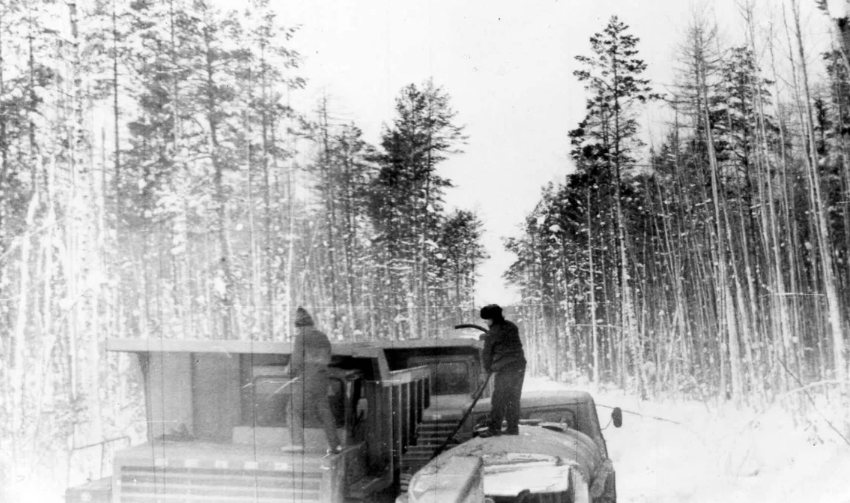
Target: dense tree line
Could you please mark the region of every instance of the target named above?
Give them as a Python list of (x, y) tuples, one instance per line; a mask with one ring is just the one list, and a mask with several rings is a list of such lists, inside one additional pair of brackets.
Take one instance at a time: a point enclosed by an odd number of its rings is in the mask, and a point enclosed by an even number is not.
[(325, 99), (312, 110), (295, 110), (290, 97), (309, 85), (299, 74), (296, 29), (283, 25), (268, 0), (253, 0), (240, 12), (224, 12), (205, 0), (58, 2), (8, 1), (0, 6), (0, 341), (0, 487), (56, 460), (96, 476), (101, 458), (99, 448), (75, 451), (77, 447), (122, 435), (143, 404), (132, 376), (134, 371), (128, 360), (104, 353), (101, 343), (108, 337), (288, 340), (291, 314), (297, 304), (309, 308), (334, 339), (352, 340), (436, 337), (470, 311), (477, 267), (484, 258), (480, 222), (473, 212), (445, 209), (441, 198), (452, 182), (436, 174), (438, 164), (459, 151), (466, 140), (447, 91), (430, 81), (402, 88), (377, 146), (368, 144), (356, 124), (336, 121)]
[[(848, 66), (839, 47), (822, 55), (826, 82), (815, 82), (800, 24), (799, 3), (792, 0), (778, 20), (756, 27), (753, 2), (741, 4), (745, 34), (741, 45), (725, 46), (705, 14), (694, 14), (678, 51), (676, 83), (662, 95), (654, 93), (638, 51), (638, 40), (616, 16), (591, 41), (591, 55), (577, 57), (583, 68), (574, 73), (587, 90), (586, 118), (569, 134), (575, 171), (560, 184), (545, 187), (539, 203), (527, 218), (522, 235), (506, 244), (517, 257), (506, 277), (522, 291), (521, 315), (529, 329), (535, 369), (552, 376), (570, 375), (617, 383), (646, 395), (663, 393), (702, 398), (719, 397), (764, 404), (805, 383), (818, 382), (831, 391), (846, 385), (846, 332), (850, 285), (850, 230), (848, 132)], [(662, 100), (672, 119), (660, 142), (643, 146), (637, 120), (645, 105)]]

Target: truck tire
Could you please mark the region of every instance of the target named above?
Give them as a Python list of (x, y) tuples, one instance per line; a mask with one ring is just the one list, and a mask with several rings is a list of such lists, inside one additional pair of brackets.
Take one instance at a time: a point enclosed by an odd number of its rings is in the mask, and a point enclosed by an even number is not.
[(616, 491), (616, 474), (612, 472), (606, 480), (604, 491), (600, 497), (595, 499), (593, 503), (616, 503), (617, 498)]

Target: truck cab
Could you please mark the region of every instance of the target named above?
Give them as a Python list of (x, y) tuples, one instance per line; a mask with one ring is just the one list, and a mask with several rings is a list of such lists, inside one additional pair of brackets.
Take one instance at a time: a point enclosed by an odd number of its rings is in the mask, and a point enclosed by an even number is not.
[[(593, 398), (589, 393), (570, 390), (557, 390), (529, 394), (518, 435), (507, 435), (485, 438), (479, 437), (454, 447), (434, 458), (416, 473), (409, 482), (409, 490), (397, 499), (397, 503), (421, 503), (435, 501), (450, 503), (616, 503), (616, 476), (613, 464), (608, 455)], [(614, 427), (622, 426), (622, 411), (616, 407), (612, 413)], [(486, 402), (472, 413), (485, 413), (489, 406)], [(473, 469), (476, 461), (481, 463), (478, 470)]]
[[(463, 414), (472, 404), (474, 395), (484, 383), (485, 375), (482, 370), (481, 357), (483, 342), (476, 338), (447, 338), (443, 339), (421, 339), (402, 341), (376, 341), (369, 344), (384, 351), (390, 370), (398, 370), (421, 367), (429, 368), (432, 376), (430, 402), (417, 425), (415, 433), (415, 443), (408, 447), (401, 466), (403, 485), (416, 471), (427, 463), (456, 427)], [(455, 439), (458, 444), (473, 437), (472, 422), (458, 432)], [(489, 397), (492, 391), (492, 383), (488, 383), (482, 392), (482, 397)]]
[[(468, 338), (397, 341), (372, 344), (383, 349), (390, 367), (394, 369), (413, 368), (417, 366), (428, 366), (432, 372), (432, 392), (430, 406), (423, 411), (421, 420), (417, 425), (415, 442), (408, 447), (401, 468), (401, 489), (406, 490), (413, 475), (428, 463), (437, 453), (456, 428), (457, 432), (449, 446), (463, 444), (475, 437), (475, 432), (487, 424), (491, 409), (492, 382), (483, 388), (480, 398), (473, 407), (473, 396), (480, 388), (486, 377), (482, 369), (481, 359), (482, 341)], [(521, 423), (528, 425), (546, 424), (546, 428), (579, 433), (593, 442), (601, 459), (608, 459), (607, 447), (601, 432), (595, 404), (589, 393), (571, 390), (526, 391), (521, 398)], [(462, 425), (458, 424), (471, 406), (471, 410)]]
[(305, 417), (305, 452), (288, 452), (283, 449), (289, 444), (289, 394), (292, 389), (288, 366), (292, 345), (278, 342), (127, 339), (107, 341), (107, 350), (133, 353), (137, 357), (144, 380), (147, 433), (146, 442), (115, 453), (111, 478), (66, 491), (67, 503), (102, 501), (117, 503), (148, 501), (210, 502), (217, 501), (249, 501), (253, 502), (314, 501), (337, 503), (350, 500), (371, 501), (396, 486), (407, 447), (414, 441), (415, 426), (430, 403), (431, 371), (427, 366), (390, 370), (383, 350), (364, 344), (333, 344), (328, 397), (344, 450), (338, 455), (328, 455), (324, 433), (317, 418)]

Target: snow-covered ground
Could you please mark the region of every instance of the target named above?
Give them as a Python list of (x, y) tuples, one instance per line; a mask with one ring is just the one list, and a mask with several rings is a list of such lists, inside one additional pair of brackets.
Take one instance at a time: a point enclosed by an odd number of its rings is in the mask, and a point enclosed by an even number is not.
[[(787, 413), (776, 406), (760, 412), (691, 401), (662, 401), (644, 402), (616, 391), (596, 390), (587, 386), (568, 386), (592, 392), (603, 427), (609, 422), (611, 409), (602, 406), (620, 406), (624, 411), (623, 426), (618, 429), (610, 424), (603, 432), (617, 475), (617, 490), (619, 503), (712, 502), (796, 502), (850, 503), (850, 447), (830, 428), (819, 412), (809, 409), (806, 423), (795, 426)], [(561, 387), (565, 385), (541, 379), (527, 378), (525, 389), (543, 389)], [(655, 419), (649, 416), (666, 419), (680, 424)], [(821, 411), (830, 416), (825, 404)]]
[[(807, 416), (810, 421), (795, 426), (786, 412), (774, 406), (761, 413), (692, 401), (642, 401), (618, 391), (571, 385), (572, 389), (583, 389), (592, 393), (597, 404), (604, 435), (617, 473), (618, 499), (620, 503), (706, 503), (710, 502), (785, 503), (850, 503), (850, 448), (827, 424), (817, 411), (810, 409)], [(62, 503), (62, 489), (58, 486), (59, 480), (33, 475), (17, 486), (13, 492), (0, 491), (0, 503)], [(565, 385), (542, 379), (526, 378), (526, 389), (555, 389)], [(606, 407), (620, 406), (624, 411), (624, 424), (619, 430), (609, 423), (611, 409)], [(830, 417), (828, 408), (824, 403), (821, 411)], [(833, 411), (833, 416), (849, 413)]]

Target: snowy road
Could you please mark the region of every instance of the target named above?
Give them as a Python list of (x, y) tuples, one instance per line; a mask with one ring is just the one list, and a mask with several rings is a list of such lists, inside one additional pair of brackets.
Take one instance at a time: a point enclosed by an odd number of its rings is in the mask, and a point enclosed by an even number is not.
[[(850, 447), (833, 434), (823, 422), (816, 423), (817, 434), (809, 427), (795, 429), (791, 421), (775, 408), (758, 415), (752, 411), (738, 411), (730, 407), (719, 410), (697, 402), (642, 402), (615, 392), (600, 393), (580, 386), (594, 394), (602, 425), (607, 425), (611, 410), (600, 405), (618, 406), (644, 415), (624, 414), (623, 428), (608, 427), (603, 431), (617, 474), (618, 503), (654, 503), (763, 502), (768, 503), (801, 502), (850, 503)], [(562, 385), (532, 378), (527, 380), (526, 389), (543, 389)], [(647, 416), (660, 417), (681, 423), (677, 424), (652, 419)]]

